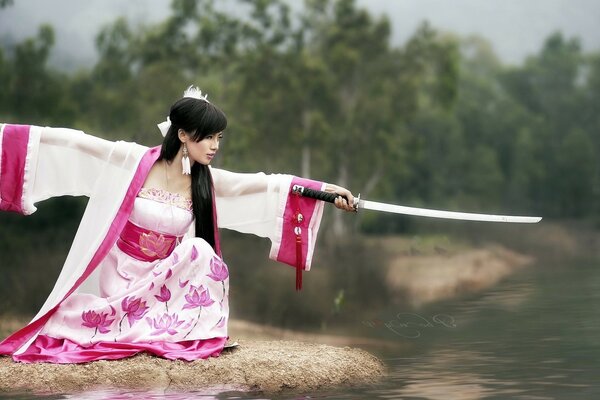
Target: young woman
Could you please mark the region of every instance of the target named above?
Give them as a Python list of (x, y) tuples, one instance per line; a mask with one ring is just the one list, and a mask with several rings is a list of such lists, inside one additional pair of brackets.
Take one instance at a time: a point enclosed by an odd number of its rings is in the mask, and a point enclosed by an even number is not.
[(323, 207), (322, 203), (293, 194), (290, 189), (295, 184), (341, 194), (334, 205), (350, 212), (353, 195), (345, 188), (286, 175), (240, 174), (208, 167), (218, 150), (227, 122), (225, 115), (193, 86), (171, 108), (168, 120), (158, 126), (165, 137), (161, 147), (149, 148), (132, 143), (106, 141), (74, 130), (15, 125), (0, 125), (0, 210), (30, 214), (34, 212), (36, 202), (59, 195), (87, 195), (90, 199), (67, 259), (52, 292), (39, 312), (29, 324), (0, 342), (0, 352), (20, 362), (74, 363), (127, 357), (143, 351), (167, 358), (190, 360), (218, 356), (226, 345), (227, 336), (229, 272), (221, 256), (218, 226), (270, 238), (272, 243), (270, 257), (296, 267), (296, 288), (301, 289), (301, 271), (309, 270)]

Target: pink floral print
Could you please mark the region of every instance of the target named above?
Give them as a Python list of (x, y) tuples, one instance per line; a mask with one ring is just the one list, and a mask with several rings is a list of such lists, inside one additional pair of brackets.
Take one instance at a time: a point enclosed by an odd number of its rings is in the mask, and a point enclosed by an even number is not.
[(222, 304), (225, 298), (226, 294), (225, 283), (225, 279), (227, 279), (229, 275), (227, 266), (221, 259), (217, 257), (213, 257), (210, 262), (211, 273), (207, 274), (207, 276), (217, 282), (221, 281), (222, 287), (222, 294), (221, 299), (219, 303), (222, 310)]
[(207, 289), (206, 289), (201, 285), (197, 287), (193, 285), (190, 285), (189, 293), (185, 297), (187, 303), (184, 305), (183, 309), (188, 309), (199, 308), (198, 313), (196, 321), (194, 325), (187, 333), (184, 337), (185, 338), (194, 330), (200, 319), (202, 307), (207, 307), (213, 304), (214, 300), (211, 299), (210, 294)]
[(185, 297), (187, 303), (183, 307), (183, 309), (191, 309), (199, 307), (206, 307), (211, 305), (215, 302), (211, 298), (207, 288), (206, 290), (201, 284), (198, 288), (193, 285), (190, 285), (189, 293)]
[(227, 267), (223, 261), (219, 258), (213, 257), (210, 262), (210, 267), (211, 273), (206, 275), (216, 281), (222, 281), (226, 279), (229, 275)]
[(176, 313), (170, 314), (164, 313), (160, 318), (156, 317), (153, 319), (149, 317), (146, 318), (147, 323), (155, 330), (149, 335), (153, 336), (160, 335), (166, 333), (170, 335), (174, 335), (178, 333), (177, 329), (186, 321), (184, 320), (179, 320)]
[(122, 300), (121, 305), (122, 309), (125, 313), (121, 320), (119, 324), (119, 331), (121, 331), (121, 324), (126, 315), (128, 320), (130, 328), (136, 321), (142, 319), (147, 312), (149, 308), (146, 303), (146, 301), (144, 301), (140, 298), (131, 297), (127, 296)]
[[(90, 338), (93, 339), (98, 331), (103, 334), (107, 333), (112, 330), (108, 328), (116, 319), (108, 319), (109, 313), (98, 313), (92, 310), (82, 312), (81, 317), (83, 321), (82, 326), (91, 328), (95, 328), (94, 335)], [(111, 312), (110, 316), (115, 316), (116, 310), (111, 305)]]
[(165, 237), (152, 231), (150, 232), (141, 234), (139, 240), (140, 250), (145, 254), (151, 257), (155, 257), (163, 259), (167, 257), (172, 246), (174, 241), (174, 239), (165, 238)]
[(160, 295), (156, 295), (154, 296), (158, 301), (166, 303), (165, 304), (165, 306), (168, 314), (168, 303), (167, 303), (171, 298), (171, 292), (164, 283), (160, 290)]

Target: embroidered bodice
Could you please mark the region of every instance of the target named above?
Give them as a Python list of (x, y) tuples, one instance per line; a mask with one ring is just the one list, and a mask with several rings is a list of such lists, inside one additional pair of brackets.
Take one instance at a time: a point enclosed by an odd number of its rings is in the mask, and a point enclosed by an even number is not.
[(138, 197), (144, 198), (168, 204), (190, 211), (192, 210), (192, 200), (186, 198), (180, 194), (167, 191), (162, 189), (154, 188), (149, 188), (143, 187), (138, 194)]
[(191, 205), (191, 201), (176, 193), (172, 193), (161, 189), (147, 188), (142, 188), (137, 197), (134, 204), (134, 208), (129, 218), (131, 222), (140, 227), (157, 232), (178, 236), (184, 235), (188, 230), (194, 218)]

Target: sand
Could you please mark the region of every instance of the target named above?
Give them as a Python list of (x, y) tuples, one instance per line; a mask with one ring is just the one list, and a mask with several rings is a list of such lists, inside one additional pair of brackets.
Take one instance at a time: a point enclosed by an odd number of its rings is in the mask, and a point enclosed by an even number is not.
[(387, 283), (393, 292), (403, 296), (400, 301), (407, 301), (414, 307), (418, 307), (441, 300), (453, 298), (468, 293), (475, 293), (492, 287), (505, 278), (522, 268), (533, 263), (535, 259), (533, 257), (517, 253), (499, 245), (476, 249), (463, 250), (459, 252), (439, 252), (439, 254), (419, 254), (397, 257), (389, 263), (387, 273)]

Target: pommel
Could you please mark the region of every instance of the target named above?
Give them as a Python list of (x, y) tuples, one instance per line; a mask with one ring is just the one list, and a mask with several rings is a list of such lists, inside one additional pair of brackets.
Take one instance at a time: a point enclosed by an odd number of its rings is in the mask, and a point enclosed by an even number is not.
[(295, 194), (299, 195), (303, 195), (304, 191), (304, 186), (298, 185), (294, 185), (292, 188), (292, 193)]

